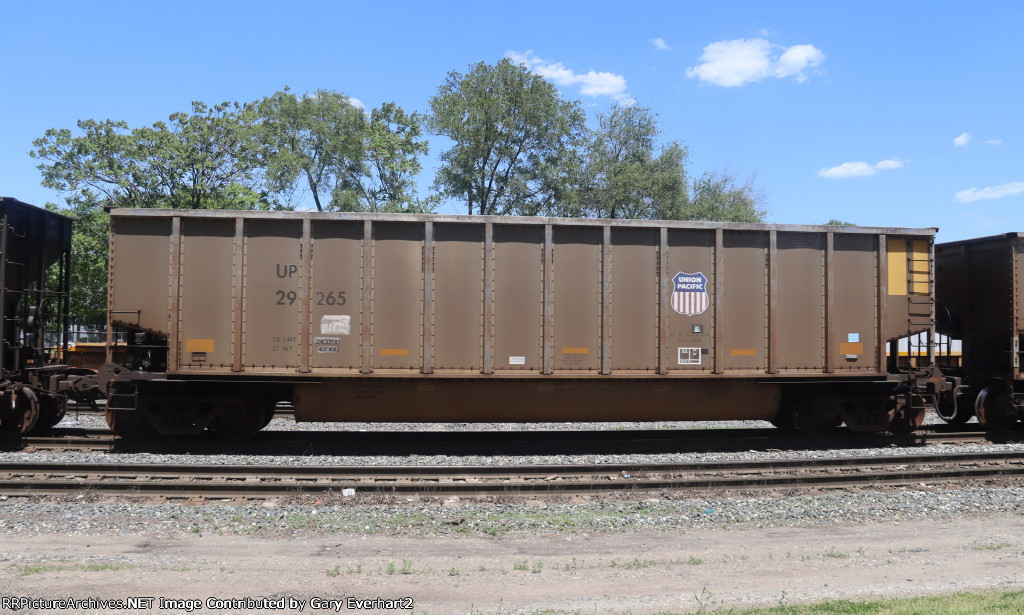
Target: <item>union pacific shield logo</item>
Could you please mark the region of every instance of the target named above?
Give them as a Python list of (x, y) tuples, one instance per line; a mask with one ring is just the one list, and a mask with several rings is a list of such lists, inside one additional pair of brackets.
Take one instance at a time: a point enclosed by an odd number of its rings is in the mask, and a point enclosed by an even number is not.
[(695, 273), (689, 273), (679, 272), (673, 279), (673, 292), (671, 296), (671, 306), (678, 313), (691, 316), (703, 313), (709, 307), (709, 297), (706, 290), (707, 279), (701, 272)]

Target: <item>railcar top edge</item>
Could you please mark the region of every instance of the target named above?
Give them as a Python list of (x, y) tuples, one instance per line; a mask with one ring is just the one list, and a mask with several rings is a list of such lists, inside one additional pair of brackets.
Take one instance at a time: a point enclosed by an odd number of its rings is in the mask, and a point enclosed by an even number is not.
[(702, 230), (713, 229), (761, 231), (800, 232), (829, 232), (845, 234), (869, 234), (934, 236), (938, 231), (938, 227), (918, 228), (851, 226), (695, 221), (544, 217), (512, 216), (490, 216), (443, 214), (404, 214), (348, 212), (288, 211), (149, 209), (117, 208), (109, 210), (113, 217), (137, 217), (160, 218), (179, 217), (225, 219), (243, 218), (281, 220), (299, 220), (308, 218), (314, 220), (412, 222), (467, 223), (493, 223), (512, 225), (609, 226), (627, 228), (672, 228)]

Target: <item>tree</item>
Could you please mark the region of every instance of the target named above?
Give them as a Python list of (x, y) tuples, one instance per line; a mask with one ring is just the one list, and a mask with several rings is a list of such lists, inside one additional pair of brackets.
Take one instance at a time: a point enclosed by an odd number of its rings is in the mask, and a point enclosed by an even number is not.
[(832, 218), (827, 222), (823, 225), (832, 226), (856, 226), (856, 224), (847, 221), (843, 221), (835, 218)]
[(212, 107), (194, 101), (191, 113), (178, 112), (170, 115), (168, 122), (156, 122), (152, 126), (132, 129), (123, 121), (80, 120), (77, 125), (83, 134), (75, 137), (69, 129), (50, 129), (32, 144), (37, 148), (29, 154), (44, 161), (38, 166), (43, 176), (42, 185), (66, 192), (94, 195), (87, 200), (102, 199), (106, 205), (124, 207), (223, 208), (248, 209), (267, 207), (266, 202), (259, 190), (262, 180), (251, 131), (252, 112), (235, 103), (222, 103)]
[(674, 219), (678, 217), (688, 199), (686, 172), (687, 149), (675, 141), (663, 147), (661, 153), (655, 157), (656, 140), (660, 133), (654, 113), (648, 108), (637, 106), (615, 106), (610, 113), (599, 116), (599, 130), (593, 132), (589, 143), (584, 174), (587, 182), (585, 194), (593, 215), (606, 218)]
[(340, 181), (358, 168), (362, 161), (364, 122), (362, 111), (345, 95), (337, 91), (319, 90), (313, 95), (297, 96), (286, 89), (260, 101), (256, 105), (260, 116), (258, 137), (262, 145), (268, 186), (271, 191), (278, 194), (289, 194), (295, 189), (297, 180), (303, 182), (311, 193), (318, 211), (332, 208), (335, 192)]
[(93, 197), (87, 193), (69, 199), (69, 209), (59, 210), (55, 204), (47, 203), (45, 208), (73, 217), (71, 251), (71, 266), (70, 277), (73, 282), (69, 302), (69, 313), (74, 322), (97, 325), (105, 323), (107, 304), (107, 260), (109, 241), (109, 216)]
[(747, 222), (763, 222), (766, 212), (763, 206), (765, 199), (764, 193), (754, 185), (754, 178), (750, 178), (742, 184), (738, 184), (734, 177), (727, 172), (705, 172), (700, 178), (693, 181), (690, 200), (680, 211), (680, 219), (712, 221)]
[(454, 141), (453, 147), (441, 154), (443, 165), (436, 176), (435, 187), (443, 196), (466, 199), (468, 213), (493, 214), (533, 213), (553, 208), (564, 188), (567, 166), (576, 156), (575, 146), (583, 131), (584, 117), (577, 103), (563, 100), (554, 86), (522, 65), (503, 58), (496, 66), (478, 62), (466, 75), (451, 71), (430, 102), (430, 126), (433, 131)]
[(268, 187), (273, 193), (288, 197), (300, 184), (309, 189), (318, 210), (391, 212), (428, 211), (432, 210), (432, 201), (418, 201), (415, 196), (415, 177), (421, 169), (418, 157), (428, 152), (428, 146), (422, 138), (422, 118), (417, 114), (408, 114), (394, 103), (386, 103), (371, 112), (368, 118), (344, 93), (319, 89), (315, 94), (298, 96), (286, 89), (255, 103), (260, 116), (258, 133), (267, 170)]
[(432, 213), (438, 202), (438, 197), (417, 198), (416, 179), (422, 168), (419, 157), (428, 153), (429, 148), (427, 142), (421, 138), (424, 118), (416, 113), (408, 114), (394, 102), (387, 102), (372, 111), (365, 127), (363, 141), (363, 161), (356, 173), (351, 173), (347, 185), (351, 188), (341, 194), (338, 202), (340, 210), (404, 213)]

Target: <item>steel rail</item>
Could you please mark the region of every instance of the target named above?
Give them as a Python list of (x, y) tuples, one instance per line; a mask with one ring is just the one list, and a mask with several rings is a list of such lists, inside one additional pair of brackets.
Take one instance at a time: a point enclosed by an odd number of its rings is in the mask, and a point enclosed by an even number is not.
[[(399, 442), (412, 441), (421, 446), (433, 441), (453, 441), (462, 444), (499, 439), (504, 446), (538, 444), (550, 449), (562, 443), (571, 446), (575, 444), (634, 446), (641, 450), (645, 445), (675, 446), (674, 452), (726, 450), (766, 450), (780, 447), (811, 450), (818, 448), (863, 448), (871, 446), (906, 445), (913, 446), (945, 442), (1007, 442), (1024, 441), (1024, 432), (944, 431), (925, 431), (906, 436), (894, 436), (883, 434), (821, 438), (779, 435), (775, 429), (761, 429), (689, 431), (618, 431), (598, 432), (604, 439), (595, 440), (592, 432), (389, 432), (263, 432), (258, 439), (234, 442), (205, 438), (167, 438), (121, 439), (104, 429), (76, 429), (69, 435), (33, 436), (5, 442), (7, 450), (29, 449), (36, 451), (171, 451), (178, 449), (183, 451), (269, 453), (285, 450), (301, 451), (307, 454), (346, 453), (345, 449), (351, 450), (345, 440), (358, 436), (364, 438), (371, 437), (394, 448), (400, 447)], [(585, 437), (572, 434), (591, 434)]]
[(362, 493), (468, 495), (741, 489), (761, 489), (919, 483), (1024, 476), (1024, 460), (1020, 454), (1004, 452), (930, 455), (906, 455), (828, 459), (793, 459), (733, 462), (485, 466), (241, 466), (164, 464), (64, 463), (0, 463), (0, 495), (38, 495), (86, 491), (109, 494), (159, 495), (166, 497), (276, 497), (354, 489)]

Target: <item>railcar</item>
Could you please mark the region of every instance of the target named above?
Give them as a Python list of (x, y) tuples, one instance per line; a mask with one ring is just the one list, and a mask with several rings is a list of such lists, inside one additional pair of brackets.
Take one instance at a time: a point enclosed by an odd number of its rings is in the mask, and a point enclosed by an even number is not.
[(0, 197), (0, 302), (3, 306), (3, 318), (0, 327), (3, 345), (0, 354), (0, 435), (17, 436), (53, 426), (64, 417), (67, 395), (63, 387), (73, 370), (59, 362), (67, 345), (71, 219), (9, 197)]
[(277, 401), (292, 400), (297, 421), (540, 422), (765, 419), (812, 434), (827, 433), (842, 423), (857, 431), (907, 431), (921, 425), (926, 390), (936, 394), (947, 382), (934, 366), (900, 368), (896, 340), (919, 332), (934, 333), (933, 229), (506, 217), (112, 209), (108, 332), (127, 331), (126, 344), (109, 339), (99, 387), (107, 394), (107, 421), (117, 434), (194, 434), (210, 429), (228, 438), (247, 438), (267, 424)]
[(948, 383), (937, 407), (941, 417), (952, 423), (963, 423), (975, 415), (984, 426), (992, 430), (1008, 429), (1024, 416), (1024, 372), (1020, 369), (1024, 335), (1024, 233), (1013, 232), (994, 236), (940, 244), (936, 246), (936, 281), (937, 325), (940, 332), (962, 340), (962, 366), (943, 370)]

